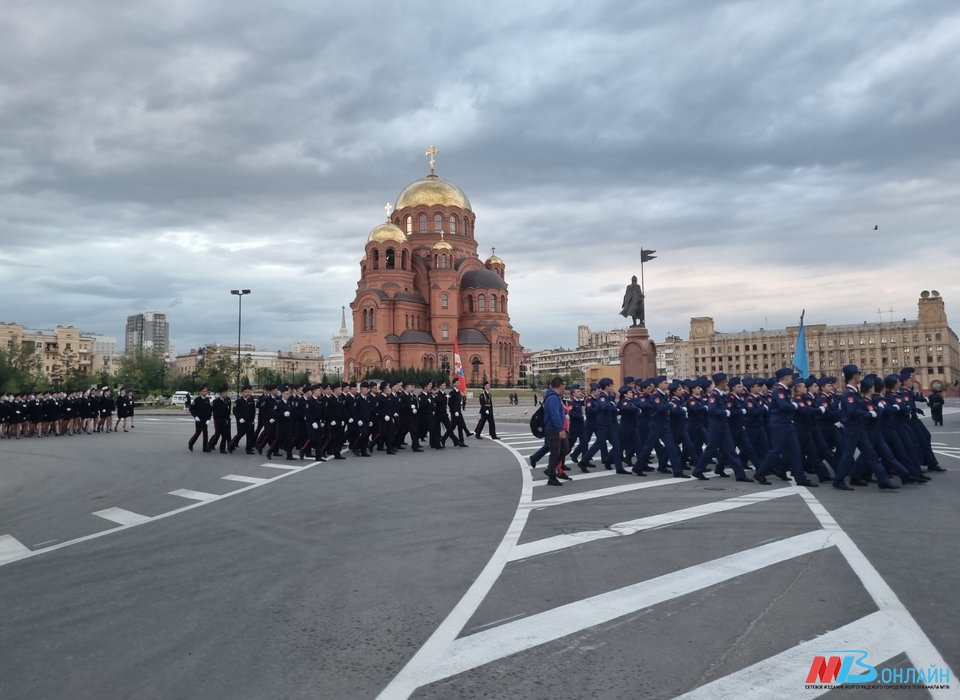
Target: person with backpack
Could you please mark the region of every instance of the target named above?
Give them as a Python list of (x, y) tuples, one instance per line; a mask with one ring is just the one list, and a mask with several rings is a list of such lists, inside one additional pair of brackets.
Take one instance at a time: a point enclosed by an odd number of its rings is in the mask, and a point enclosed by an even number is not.
[(568, 435), (567, 431), (569, 426), (566, 408), (563, 401), (564, 391), (564, 383), (562, 377), (556, 376), (551, 379), (549, 387), (545, 393), (543, 401), (544, 430), (546, 439), (550, 448), (549, 460), (547, 468), (547, 484), (553, 486), (560, 486), (561, 482), (558, 477), (570, 480), (563, 472), (563, 461), (569, 450)]

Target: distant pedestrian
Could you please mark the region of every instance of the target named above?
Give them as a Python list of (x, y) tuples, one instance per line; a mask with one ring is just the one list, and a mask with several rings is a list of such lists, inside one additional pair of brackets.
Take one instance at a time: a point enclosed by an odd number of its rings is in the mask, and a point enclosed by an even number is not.
[(561, 377), (555, 376), (551, 380), (549, 389), (545, 392), (543, 409), (544, 413), (544, 426), (545, 436), (550, 449), (549, 460), (547, 468), (547, 485), (562, 486), (561, 478), (570, 479), (563, 472), (563, 462), (566, 455), (569, 451), (567, 410), (564, 405), (564, 383)]
[(943, 416), (944, 398), (941, 389), (935, 389), (928, 398), (927, 400), (930, 407), (932, 418), (935, 426), (943, 426)]

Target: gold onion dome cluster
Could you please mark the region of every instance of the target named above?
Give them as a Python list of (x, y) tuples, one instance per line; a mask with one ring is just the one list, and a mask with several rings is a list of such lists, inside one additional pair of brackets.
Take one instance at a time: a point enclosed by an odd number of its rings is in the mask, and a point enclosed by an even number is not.
[(369, 235), (368, 242), (376, 242), (380, 243), (393, 241), (399, 243), (406, 243), (408, 239), (405, 233), (397, 226), (390, 222), (384, 222), (373, 229)]
[(505, 266), (504, 261), (498, 256), (493, 254), (485, 260), (485, 265), (496, 265)]
[(460, 188), (435, 174), (431, 174), (408, 185), (400, 194), (396, 203), (396, 209), (419, 206), (436, 206), (458, 207), (464, 210), (471, 210), (471, 205), (466, 195)]
[(441, 240), (437, 242), (432, 246), (432, 250), (453, 250), (453, 246), (444, 240), (443, 235), (444, 235), (441, 231)]

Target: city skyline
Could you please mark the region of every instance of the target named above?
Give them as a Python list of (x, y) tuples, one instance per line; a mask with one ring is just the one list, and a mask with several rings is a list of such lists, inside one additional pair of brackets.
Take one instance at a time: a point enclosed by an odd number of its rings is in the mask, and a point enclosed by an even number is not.
[[(730, 329), (789, 326), (806, 307), (808, 322), (833, 323), (875, 319), (877, 308), (908, 318), (916, 290), (937, 288), (948, 302), (959, 298), (953, 226), (960, 213), (960, 159), (954, 134), (960, 100), (950, 68), (960, 22), (950, 3), (893, 3), (880, 8), (817, 3), (700, 5), (609, 2), (586, 6), (543, 3), (410, 10), (382, 2), (356, 7), (291, 7), (283, 13), (218, 3), (176, 9), (144, 1), (115, 14), (83, 1), (66, 7), (38, 1), (11, 11), (0, 48), (2, 63), (23, 68), (0, 76), (9, 104), (0, 119), (4, 174), (0, 182), (0, 280), (21, 294), (9, 321), (36, 328), (68, 323), (121, 338), (123, 316), (153, 307), (171, 315), (173, 345), (183, 349), (235, 335), (236, 309), (228, 290), (240, 286), (254, 290), (244, 302), (244, 342), (279, 348), (307, 338), (326, 347), (338, 328), (340, 308), (354, 297), (363, 240), (404, 186), (426, 174), (425, 147), (438, 145), (437, 172), (469, 193), (477, 218), (477, 237), (508, 261), (513, 323), (528, 349), (563, 345), (578, 323), (616, 328), (623, 289), (639, 268), (639, 245), (659, 251), (646, 270), (647, 324), (654, 338), (681, 333), (691, 315), (712, 315)], [(409, 46), (391, 39), (423, 36)]]

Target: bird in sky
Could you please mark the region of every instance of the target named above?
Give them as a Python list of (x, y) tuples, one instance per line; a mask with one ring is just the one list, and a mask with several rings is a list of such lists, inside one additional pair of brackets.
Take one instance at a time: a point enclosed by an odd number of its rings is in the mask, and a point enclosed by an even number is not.
[(879, 226), (878, 228), (878, 225), (875, 225), (874, 228), (875, 231), (878, 230)]

